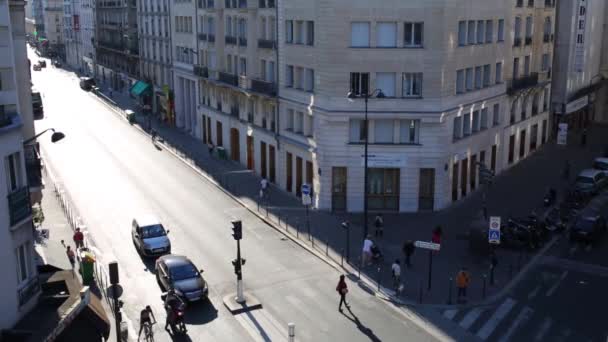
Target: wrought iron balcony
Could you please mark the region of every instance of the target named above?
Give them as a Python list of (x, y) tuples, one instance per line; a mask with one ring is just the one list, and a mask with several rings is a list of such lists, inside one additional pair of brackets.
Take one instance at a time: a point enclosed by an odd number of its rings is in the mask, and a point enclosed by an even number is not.
[(13, 192), (8, 195), (8, 201), (10, 222), (10, 226), (13, 226), (31, 215), (32, 211), (30, 203), (29, 190), (27, 186), (24, 186)]
[(237, 87), (238, 87), (238, 76), (224, 72), (219, 72), (219, 81), (223, 83)]
[(208, 68), (207, 67), (198, 65), (194, 65), (194, 74), (200, 77), (208, 78), (209, 76)]
[(271, 96), (276, 96), (276, 88), (275, 84), (271, 82), (267, 82), (262, 80), (252, 79), (251, 82), (251, 90), (257, 92)]
[(215, 42), (215, 35), (213, 34), (208, 34), (207, 37), (207, 41), (212, 43)]
[(507, 90), (508, 95), (514, 95), (517, 91), (533, 87), (538, 85), (539, 79), (539, 73), (532, 73), (528, 76), (520, 77), (515, 79), (509, 80)]
[(198, 39), (204, 41), (208, 40), (207, 39), (207, 34), (202, 33), (198, 33)]
[(238, 40), (240, 46), (247, 46), (247, 39), (243, 37), (239, 37)]
[(554, 35), (552, 34), (544, 34), (543, 37), (543, 42), (547, 43), (549, 42), (553, 42), (554, 38)]
[(42, 174), (41, 170), (42, 166), (41, 159), (35, 144), (25, 145), (24, 148), (26, 171), (28, 181), (28, 185), (30, 189), (35, 188), (40, 188), (42, 185)]
[(515, 40), (514, 41), (513, 46), (521, 46), (522, 40), (522, 39), (517, 37), (513, 39)]
[(235, 36), (225, 36), (225, 43), (228, 44), (236, 45), (237, 39)]
[(532, 44), (532, 37), (525, 37), (525, 45), (528, 45)]
[(259, 48), (272, 49), (276, 49), (276, 42), (275, 40), (259, 39), (258, 40), (258, 46)]

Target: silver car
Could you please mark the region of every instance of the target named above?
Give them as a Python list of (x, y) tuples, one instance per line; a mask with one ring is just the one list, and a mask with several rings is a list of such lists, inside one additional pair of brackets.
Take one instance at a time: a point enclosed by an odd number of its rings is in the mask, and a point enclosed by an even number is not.
[(171, 244), (167, 235), (170, 230), (166, 230), (157, 218), (148, 215), (134, 218), (132, 224), (132, 234), (133, 242), (138, 250), (138, 252), (145, 256), (156, 256), (171, 253)]
[(593, 163), (593, 168), (597, 170), (602, 170), (600, 171), (604, 172), (605, 176), (608, 176), (608, 158), (596, 158)]
[(577, 177), (575, 186), (577, 190), (583, 193), (588, 194), (594, 195), (598, 193), (606, 186), (608, 179), (605, 175), (603, 171), (598, 170), (594, 169), (586, 169), (579, 173)]

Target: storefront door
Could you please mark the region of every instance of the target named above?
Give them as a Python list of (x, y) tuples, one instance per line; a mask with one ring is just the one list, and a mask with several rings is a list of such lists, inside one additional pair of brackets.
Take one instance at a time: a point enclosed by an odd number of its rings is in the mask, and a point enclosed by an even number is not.
[(239, 161), (240, 159), (240, 155), (239, 136), (239, 132), (237, 128), (231, 128), (230, 134), (231, 154), (231, 159), (234, 161)]
[(332, 167), (332, 211), (346, 211), (346, 200), (347, 178), (347, 167)]
[(266, 178), (267, 176), (267, 169), (266, 165), (267, 161), (266, 147), (266, 143), (262, 141), (260, 142), (261, 154), (261, 161), (260, 159), (261, 165), (261, 176), (262, 178)]
[(254, 140), (252, 136), (247, 136), (247, 168), (250, 170), (254, 170)]
[(378, 168), (370, 168), (368, 171), (369, 182), (368, 183), (368, 208), (371, 210), (386, 210), (397, 211), (399, 208), (399, 197), (400, 169)]
[(431, 211), (434, 209), (435, 173), (435, 169), (420, 169), (419, 192), (419, 211)]
[(269, 181), (273, 183), (277, 182), (276, 181), (275, 171), (276, 167), (275, 160), (275, 149), (273, 145), (269, 145)]

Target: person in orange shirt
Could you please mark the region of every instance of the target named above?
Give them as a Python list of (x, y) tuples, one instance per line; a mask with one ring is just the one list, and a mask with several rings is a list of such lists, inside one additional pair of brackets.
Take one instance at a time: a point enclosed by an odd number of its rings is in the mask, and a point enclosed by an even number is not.
[(466, 300), (467, 290), (468, 287), (470, 282), (470, 275), (466, 268), (464, 266), (458, 273), (456, 277), (456, 285), (458, 289), (457, 298), (459, 301), (462, 300)]

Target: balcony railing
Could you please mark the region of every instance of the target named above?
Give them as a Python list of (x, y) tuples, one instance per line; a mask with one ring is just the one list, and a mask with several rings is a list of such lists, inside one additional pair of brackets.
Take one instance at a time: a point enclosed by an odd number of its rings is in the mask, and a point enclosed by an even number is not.
[(230, 115), (238, 118), (239, 116), (239, 107), (231, 107), (230, 110)]
[(10, 115), (9, 113), (5, 112), (0, 112), (0, 128), (1, 128), (12, 125), (13, 123), (13, 118), (16, 116), (14, 115)]
[(225, 43), (228, 44), (236, 45), (237, 39), (235, 36), (225, 36)]
[(41, 290), (38, 275), (30, 279), (26, 284), (26, 285), (19, 289), (18, 292), (19, 305), (22, 306), (30, 301), (30, 299), (34, 297)]
[(271, 82), (267, 82), (262, 80), (252, 79), (251, 82), (251, 90), (257, 92), (271, 96), (276, 96), (276, 88), (275, 84)]
[(10, 226), (13, 226), (26, 218), (31, 215), (32, 211), (30, 203), (29, 190), (27, 186), (24, 186), (19, 189), (13, 192), (8, 195), (9, 214), (10, 220)]
[(209, 76), (208, 68), (204, 66), (196, 65), (194, 67), (194, 74), (200, 77), (208, 78)]
[(247, 46), (247, 39), (243, 37), (239, 37), (238, 40), (240, 46)]
[(208, 34), (207, 37), (208, 42), (212, 42), (211, 43), (215, 42), (215, 35), (213, 34)]
[(239, 0), (239, 2), (238, 7), (241, 8), (247, 8), (247, 0)]
[(553, 42), (554, 38), (554, 35), (552, 34), (544, 34), (543, 37), (543, 42), (547, 43), (549, 42)]
[(507, 91), (508, 95), (512, 95), (516, 92), (520, 90), (526, 89), (538, 85), (539, 75), (538, 73), (533, 73), (528, 76), (526, 76), (510, 80), (509, 82)]
[(42, 186), (42, 174), (41, 170), (42, 166), (41, 159), (37, 150), (37, 146), (32, 144), (33, 145), (25, 145), (24, 148), (25, 158), (26, 172), (28, 181), (28, 185), (30, 188), (38, 188)]
[(532, 37), (525, 37), (525, 45), (530, 45), (532, 42)]
[(237, 87), (238, 87), (238, 76), (224, 72), (219, 72), (219, 81), (223, 83)]
[(514, 38), (514, 42), (513, 45), (516, 46), (521, 46), (522, 40), (521, 38)]
[(208, 40), (207, 39), (207, 34), (202, 33), (198, 33), (198, 39), (204, 41)]
[(272, 49), (276, 49), (276, 41), (274, 40), (258, 39), (258, 46), (259, 48)]
[(523, 7), (523, 0), (516, 0), (516, 7)]

